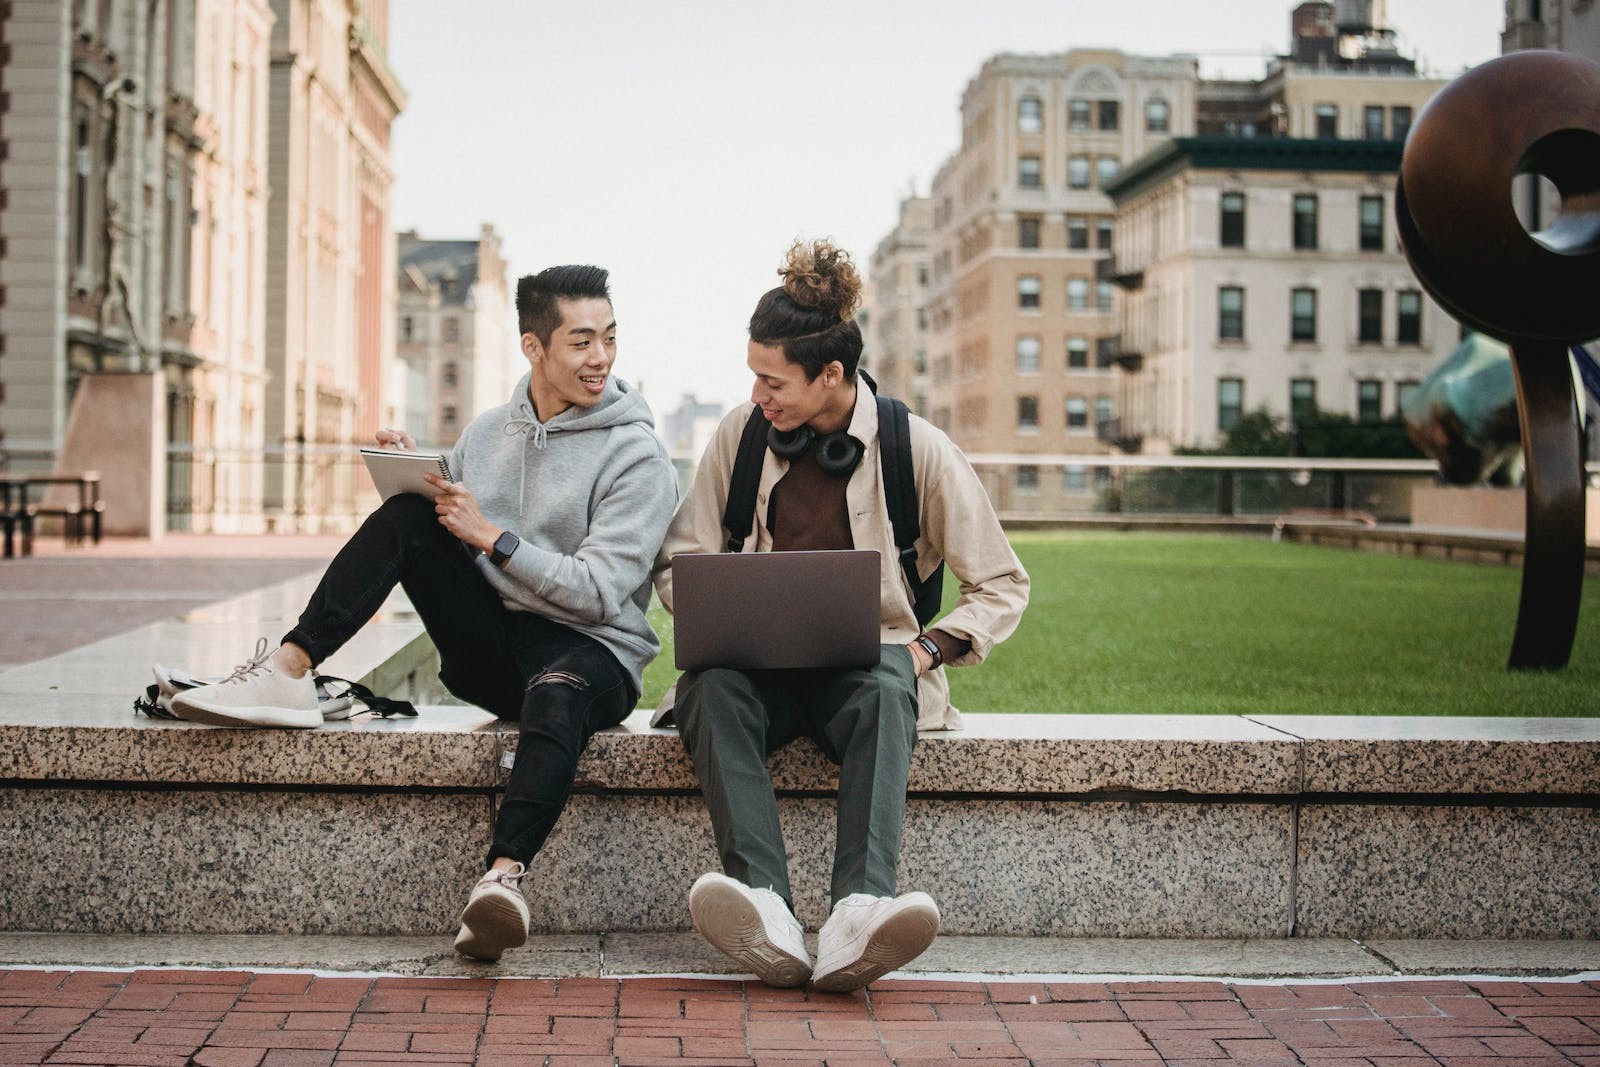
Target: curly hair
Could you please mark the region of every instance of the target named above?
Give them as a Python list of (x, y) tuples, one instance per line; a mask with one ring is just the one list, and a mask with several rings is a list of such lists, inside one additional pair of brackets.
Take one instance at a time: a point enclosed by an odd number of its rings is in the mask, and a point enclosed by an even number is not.
[(809, 243), (797, 241), (791, 245), (778, 272), (783, 282), (762, 295), (748, 325), (751, 339), (759, 344), (780, 346), (788, 360), (803, 367), (808, 380), (814, 380), (830, 362), (840, 361), (848, 381), (854, 378), (863, 347), (862, 333), (853, 316), (861, 300), (862, 281), (848, 253), (825, 238)]

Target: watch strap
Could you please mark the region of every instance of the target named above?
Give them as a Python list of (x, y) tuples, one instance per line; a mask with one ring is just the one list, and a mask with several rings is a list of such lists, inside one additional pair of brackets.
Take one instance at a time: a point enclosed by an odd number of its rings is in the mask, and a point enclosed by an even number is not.
[(520, 539), (510, 531), (504, 531), (496, 540), (490, 552), (490, 559), (492, 564), (497, 567), (503, 567), (520, 544)]
[(930, 670), (942, 666), (943, 656), (938, 643), (926, 633), (920, 633), (913, 639), (913, 643), (919, 646), (929, 655), (931, 662)]

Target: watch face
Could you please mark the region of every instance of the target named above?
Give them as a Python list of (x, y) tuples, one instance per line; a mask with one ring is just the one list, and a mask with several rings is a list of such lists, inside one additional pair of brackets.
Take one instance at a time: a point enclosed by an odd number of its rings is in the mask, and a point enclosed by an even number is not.
[(513, 532), (506, 531), (495, 541), (494, 550), (496, 554), (502, 557), (508, 557), (519, 544), (519, 540)]

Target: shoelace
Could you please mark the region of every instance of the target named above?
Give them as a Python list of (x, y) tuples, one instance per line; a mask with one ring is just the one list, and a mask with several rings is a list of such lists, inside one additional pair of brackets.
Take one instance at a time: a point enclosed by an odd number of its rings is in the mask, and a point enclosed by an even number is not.
[(271, 655), (266, 637), (259, 638), (253, 658), (247, 662), (236, 667), (231, 674), (220, 683), (224, 685), (242, 682), (258, 673), (268, 669), (267, 662)]
[(501, 871), (490, 870), (485, 876), (490, 880), (495, 881), (509, 888), (518, 888), (522, 877), (526, 874), (527, 868), (522, 863), (514, 863), (511, 867)]

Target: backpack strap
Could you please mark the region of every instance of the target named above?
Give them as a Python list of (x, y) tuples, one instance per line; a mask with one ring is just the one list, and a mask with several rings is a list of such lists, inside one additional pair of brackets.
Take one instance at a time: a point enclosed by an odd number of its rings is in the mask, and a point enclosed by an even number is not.
[(913, 602), (914, 614), (920, 626), (925, 626), (939, 610), (943, 584), (943, 563), (924, 581), (918, 574), (916, 543), (920, 537), (919, 503), (915, 484), (908, 407), (898, 399), (878, 396), (880, 455), (886, 504), (900, 561)]
[(338, 684), (345, 686), (343, 693), (365, 705), (369, 711), (382, 718), (401, 717), (416, 717), (418, 713), (413, 703), (402, 700), (377, 696), (371, 689), (359, 683), (331, 676), (317, 674), (314, 678), (314, 684), (325, 687)]
[(723, 527), (728, 531), (727, 552), (739, 553), (753, 528), (755, 502), (766, 448), (766, 437), (770, 425), (759, 406), (753, 408), (742, 433), (731, 476), (723, 519)]

